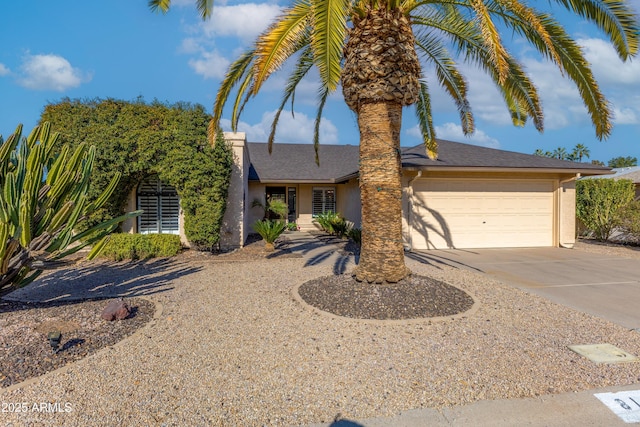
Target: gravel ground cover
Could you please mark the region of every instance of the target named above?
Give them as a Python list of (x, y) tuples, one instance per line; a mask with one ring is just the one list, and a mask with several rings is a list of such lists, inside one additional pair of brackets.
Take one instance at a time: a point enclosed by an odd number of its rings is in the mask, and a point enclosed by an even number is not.
[[(0, 300), (0, 387), (6, 387), (43, 374), (79, 360), (103, 348), (117, 343), (147, 323), (153, 316), (155, 308), (154, 304), (148, 301), (134, 298), (126, 300), (132, 312), (126, 320), (110, 322), (103, 320), (100, 315), (110, 300), (73, 302), (27, 303)], [(62, 340), (55, 354), (47, 339), (47, 334), (55, 329), (62, 332)]]
[[(526, 397), (640, 382), (638, 364), (597, 365), (566, 349), (571, 344), (611, 343), (633, 354), (640, 355), (640, 334), (586, 314), (563, 307), (469, 271), (408, 261), (408, 265), (416, 274), (455, 286), (476, 298), (475, 309), (456, 317), (403, 323), (367, 322), (324, 314), (301, 303), (292, 291), (306, 282), (333, 274), (331, 264), (308, 265), (300, 257), (255, 258), (244, 262), (219, 262), (217, 258), (192, 259), (173, 268), (180, 273), (161, 275), (162, 285), (157, 287), (146, 277), (145, 287), (156, 290), (145, 297), (163, 306), (162, 315), (128, 338), (64, 368), (8, 389), (0, 389), (0, 403), (25, 403), (28, 407), (45, 401), (61, 411), (4, 412), (0, 416), (4, 425), (181, 426), (189, 425), (226, 426), (300, 425), (332, 421), (337, 414), (352, 419), (394, 415), (407, 409), (461, 405), (480, 400)], [(131, 280), (127, 289), (134, 291), (138, 282)]]

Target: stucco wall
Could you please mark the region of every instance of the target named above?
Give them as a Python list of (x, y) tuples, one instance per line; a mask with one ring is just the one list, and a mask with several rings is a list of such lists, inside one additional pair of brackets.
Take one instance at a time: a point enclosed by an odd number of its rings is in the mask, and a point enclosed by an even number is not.
[(337, 211), (343, 215), (347, 220), (352, 222), (354, 226), (359, 228), (361, 225), (361, 204), (359, 184), (358, 179), (354, 178), (343, 184), (337, 185)]
[(559, 246), (569, 248), (573, 248), (576, 240), (576, 217), (575, 194), (575, 180), (572, 179), (566, 183), (561, 181), (558, 189), (559, 199)]
[(220, 246), (222, 250), (231, 250), (242, 246), (246, 240), (248, 233), (248, 228), (247, 219), (244, 212), (248, 196), (248, 184), (247, 180), (250, 162), (246, 144), (246, 135), (242, 132), (235, 133), (229, 132), (225, 132), (224, 137), (232, 146), (234, 162), (228, 194), (227, 206), (220, 233)]

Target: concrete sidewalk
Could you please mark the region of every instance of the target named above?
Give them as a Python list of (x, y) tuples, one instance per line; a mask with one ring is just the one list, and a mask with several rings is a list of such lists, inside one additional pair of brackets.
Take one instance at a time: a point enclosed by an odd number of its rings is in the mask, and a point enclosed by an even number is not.
[(472, 404), (439, 410), (433, 409), (419, 409), (406, 411), (394, 417), (357, 420), (340, 420), (330, 423), (311, 425), (307, 427), (430, 427), (461, 426), (488, 427), (537, 426), (569, 427), (580, 426), (618, 426), (631, 425), (640, 423), (626, 423), (593, 395), (598, 393), (640, 390), (640, 384), (626, 387), (617, 387), (563, 394), (543, 396), (535, 398), (504, 400), (482, 401)]

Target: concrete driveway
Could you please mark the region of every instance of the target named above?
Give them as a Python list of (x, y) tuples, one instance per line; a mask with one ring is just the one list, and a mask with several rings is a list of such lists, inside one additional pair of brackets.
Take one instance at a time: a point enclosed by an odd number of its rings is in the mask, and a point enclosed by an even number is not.
[(556, 248), (517, 248), (513, 249), (431, 250), (408, 254), (410, 258), (435, 264), (446, 264), (483, 273), (503, 282), (547, 298), (553, 301), (600, 317), (629, 328), (640, 330), (640, 260), (584, 252), (579, 250)]

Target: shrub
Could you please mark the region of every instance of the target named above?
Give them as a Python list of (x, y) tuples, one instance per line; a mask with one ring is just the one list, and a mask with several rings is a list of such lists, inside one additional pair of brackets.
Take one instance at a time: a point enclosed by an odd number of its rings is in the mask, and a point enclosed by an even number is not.
[(636, 242), (640, 242), (640, 201), (633, 201), (622, 210), (621, 217), (621, 222), (620, 229), (629, 239)]
[(353, 227), (348, 230), (347, 235), (351, 240), (359, 246), (361, 245), (361, 235), (362, 233), (360, 228)]
[(56, 261), (89, 245), (95, 245), (87, 258), (94, 258), (104, 246), (103, 238), (114, 230), (121, 222), (142, 212), (138, 211), (95, 224), (91, 227), (84, 227), (85, 231), (77, 233), (91, 214), (102, 207), (117, 186), (120, 176), (117, 172), (104, 190), (89, 202), (88, 197), (95, 155), (95, 147), (82, 144), (72, 151), (69, 145), (55, 147), (60, 134), (51, 132), (49, 123), (45, 122), (33, 130), (27, 138), (22, 138), (22, 125), (18, 126), (15, 132), (5, 141), (0, 137), (0, 229), (0, 296), (32, 281), (45, 269), (56, 265)]
[(181, 241), (180, 240), (180, 236), (173, 234), (149, 234), (148, 237), (150, 241), (151, 245), (156, 257), (171, 257), (177, 255), (182, 249)]
[(615, 228), (622, 225), (622, 212), (633, 200), (635, 191), (632, 180), (594, 179), (578, 180), (576, 187), (576, 213), (579, 220), (585, 228), (591, 231), (597, 240), (608, 240)]
[(274, 216), (279, 219), (284, 219), (288, 212), (288, 205), (284, 202), (280, 200), (276, 200), (268, 201), (264, 205), (259, 199), (255, 199), (252, 203), (251, 207), (258, 207), (264, 210), (264, 219), (270, 219)]
[(159, 257), (169, 257), (177, 255), (181, 251), (180, 237), (172, 234), (138, 234), (118, 233), (110, 236), (100, 256), (106, 258), (116, 261), (144, 259)]
[(326, 212), (321, 214), (318, 214), (314, 221), (318, 223), (322, 230), (330, 234), (335, 234), (337, 237), (342, 238), (347, 234), (352, 225), (342, 217), (339, 213), (335, 213), (331, 211)]
[(269, 249), (274, 249), (274, 242), (284, 231), (287, 225), (281, 221), (261, 220), (263, 221), (256, 221), (253, 225), (254, 230), (262, 237), (265, 242), (265, 246)]
[[(127, 200), (128, 195), (145, 176), (156, 173), (161, 181), (176, 188), (184, 214), (186, 236), (195, 248), (212, 250), (219, 242), (233, 162), (232, 148), (224, 141), (222, 133), (208, 135), (207, 130), (211, 118), (203, 106), (185, 103), (165, 104), (155, 101), (148, 105), (141, 99), (131, 102), (112, 99), (71, 100), (67, 98), (58, 103), (46, 105), (40, 120), (51, 122), (60, 132), (61, 141), (68, 143), (73, 148), (85, 142), (96, 146), (96, 164), (91, 183), (96, 183), (98, 188), (104, 188), (116, 171), (122, 172), (122, 177), (116, 189), (101, 209), (95, 211), (87, 221), (88, 225), (119, 215)], [(100, 194), (91, 188), (87, 200), (91, 203)]]
[(287, 230), (292, 231), (296, 231), (298, 228), (297, 224), (294, 222), (291, 222), (287, 223)]

